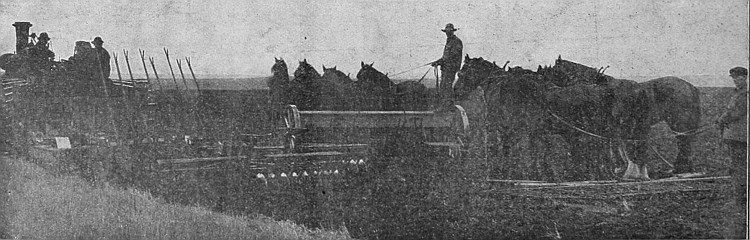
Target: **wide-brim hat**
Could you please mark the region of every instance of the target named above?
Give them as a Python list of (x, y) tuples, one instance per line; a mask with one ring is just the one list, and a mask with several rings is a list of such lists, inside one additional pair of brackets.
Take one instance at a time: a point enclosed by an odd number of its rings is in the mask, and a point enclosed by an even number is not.
[(460, 29), (455, 28), (453, 24), (452, 23), (448, 23), (448, 25), (447, 23), (444, 29), (442, 29), (440, 30), (444, 32), (451, 31), (456, 31)]
[(50, 38), (49, 38), (47, 33), (46, 32), (42, 32), (39, 37), (40, 40), (50, 40)]
[(729, 75), (733, 77), (738, 76), (747, 76), (748, 72), (748, 71), (746, 68), (742, 67), (735, 67), (731, 69), (730, 69), (729, 73), (731, 74)]
[(95, 37), (93, 40), (94, 43), (104, 43), (104, 41), (100, 38), (102, 37)]

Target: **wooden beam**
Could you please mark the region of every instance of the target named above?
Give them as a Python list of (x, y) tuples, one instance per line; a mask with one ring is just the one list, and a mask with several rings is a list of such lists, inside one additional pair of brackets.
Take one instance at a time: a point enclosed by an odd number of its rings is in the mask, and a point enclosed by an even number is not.
[(328, 151), (330, 152), (321, 152), (299, 153), (289, 153), (277, 154), (265, 155), (265, 157), (272, 158), (285, 158), (304, 157), (315, 157), (336, 156), (341, 156), (345, 155), (344, 153), (340, 152), (332, 151)]
[(219, 157), (197, 158), (192, 158), (170, 159), (163, 159), (157, 160), (158, 165), (159, 164), (183, 164), (187, 163), (208, 162), (223, 161), (234, 160), (238, 160), (247, 158), (247, 156), (232, 156), (228, 157)]

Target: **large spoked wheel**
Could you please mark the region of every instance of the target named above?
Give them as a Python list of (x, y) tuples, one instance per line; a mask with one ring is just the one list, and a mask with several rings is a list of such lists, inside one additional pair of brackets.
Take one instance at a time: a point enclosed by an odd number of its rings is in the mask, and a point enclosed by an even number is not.
[(451, 155), (455, 158), (461, 158), (462, 152), (467, 151), (468, 146), (465, 141), (467, 139), (469, 132), (469, 123), (468, 118), (466, 112), (463, 107), (459, 105), (455, 105), (456, 111), (455, 117), (457, 118), (452, 122), (448, 140), (454, 144), (454, 146), (451, 146)]
[(301, 124), (299, 111), (295, 105), (288, 105), (287, 108), (286, 114), (284, 118), (285, 128), (286, 126), (286, 132), (284, 138), (285, 151), (288, 153), (292, 153), (297, 152), (298, 142), (296, 135), (298, 131), (297, 130), (301, 128)]

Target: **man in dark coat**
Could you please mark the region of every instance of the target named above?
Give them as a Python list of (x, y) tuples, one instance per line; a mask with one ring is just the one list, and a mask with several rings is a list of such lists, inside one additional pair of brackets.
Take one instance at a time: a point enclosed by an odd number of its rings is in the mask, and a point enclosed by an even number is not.
[(747, 74), (747, 69), (743, 67), (737, 67), (730, 69), (729, 73), (736, 87), (733, 92), (733, 95), (723, 114), (716, 120), (716, 123), (722, 131), (722, 142), (727, 145), (731, 160), (730, 169), (730, 173), (732, 177), (732, 184), (730, 192), (730, 196), (735, 199), (730, 199), (730, 206), (733, 205), (733, 210), (728, 216), (734, 222), (726, 225), (730, 228), (726, 237), (734, 238), (739, 237), (744, 238), (745, 234), (747, 219), (745, 219), (747, 194), (747, 146), (747, 105), (748, 97)]
[(103, 46), (103, 40), (99, 37), (95, 37), (93, 41), (95, 55), (93, 60), (99, 65), (95, 64), (94, 69), (95, 77), (100, 78), (109, 79), (110, 71), (111, 70), (110, 65), (110, 56), (107, 50)]
[(39, 37), (37, 42), (34, 47), (29, 49), (32, 60), (34, 71), (38, 74), (43, 74), (48, 72), (51, 68), (55, 56), (54, 52), (49, 49), (49, 42), (50, 38), (46, 32), (42, 32)]
[(453, 84), (456, 74), (460, 69), (462, 57), (462, 52), (463, 46), (462, 41), (453, 33), (457, 30), (452, 23), (448, 23), (444, 29), (440, 30), (446, 33), (447, 38), (445, 47), (441, 58), (431, 63), (433, 67), (441, 66), (441, 78), (439, 86), (441, 95), (441, 107), (445, 107), (453, 104)]

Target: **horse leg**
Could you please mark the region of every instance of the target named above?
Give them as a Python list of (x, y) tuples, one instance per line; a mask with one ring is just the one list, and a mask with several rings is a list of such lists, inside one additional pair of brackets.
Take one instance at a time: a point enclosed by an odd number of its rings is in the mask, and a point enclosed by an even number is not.
[(571, 166), (568, 170), (570, 177), (569, 179), (574, 181), (581, 180), (585, 180), (584, 171), (584, 163), (589, 160), (585, 155), (584, 145), (575, 137), (566, 137), (569, 146)]
[(678, 174), (683, 173), (688, 173), (693, 171), (689, 158), (692, 153), (692, 147), (691, 145), (693, 136), (678, 136), (677, 139), (678, 151), (676, 160), (674, 173)]
[[(687, 103), (680, 104), (683, 106), (672, 108), (673, 110), (668, 112), (667, 118), (665, 119), (671, 130), (678, 132), (682, 132), (694, 130), (699, 128), (701, 116), (700, 101), (696, 90), (691, 101)], [(695, 136), (693, 135), (684, 135), (682, 136), (677, 136), (677, 145), (678, 151), (674, 167), (675, 167), (674, 172), (676, 174), (693, 172), (692, 165), (689, 158), (692, 154), (692, 142)]]
[(634, 161), (629, 155), (627, 149), (624, 142), (621, 142), (618, 148), (618, 152), (623, 159), (627, 160), (628, 164), (627, 168), (623, 176), (623, 180), (629, 180), (646, 181), (651, 180), (648, 174), (646, 163), (643, 159), (643, 156), (645, 152), (645, 144), (640, 143), (636, 143), (635, 150), (635, 155), (639, 161)]
[(538, 164), (538, 173), (543, 180), (555, 182), (556, 181), (553, 170), (550, 163), (548, 162), (549, 150), (551, 143), (544, 135), (540, 135), (540, 133), (532, 133), (530, 141), (532, 145), (531, 148), (532, 152), (532, 156)]

